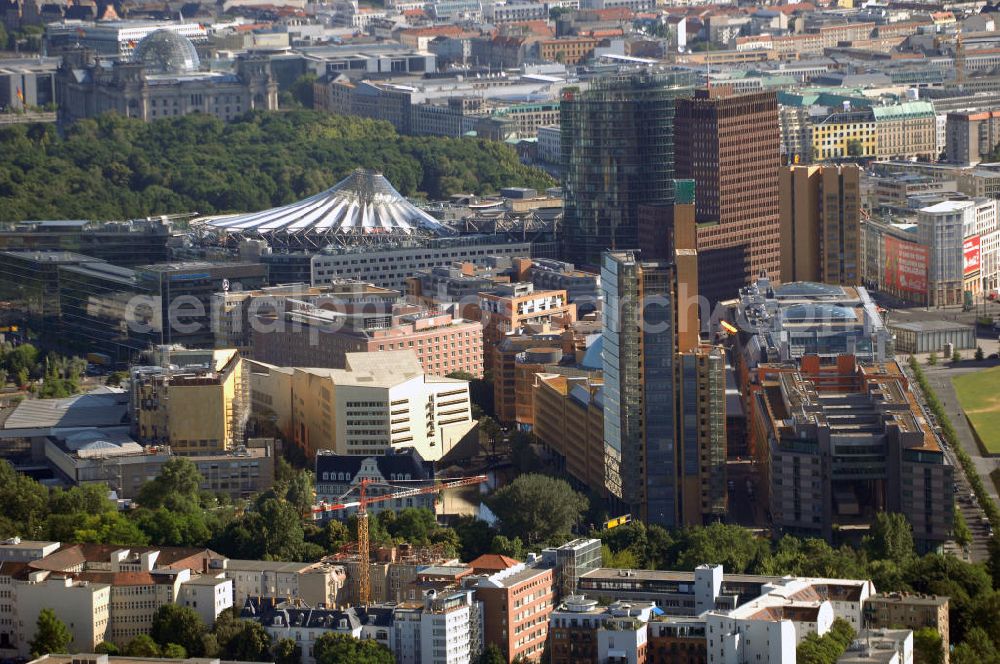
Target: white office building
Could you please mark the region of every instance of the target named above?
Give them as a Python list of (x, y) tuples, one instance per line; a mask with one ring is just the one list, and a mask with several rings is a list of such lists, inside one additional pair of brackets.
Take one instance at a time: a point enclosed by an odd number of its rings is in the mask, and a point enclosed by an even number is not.
[[(376, 455), (407, 447), (416, 449), (422, 458), (429, 461), (439, 460), (474, 429), (467, 381), (425, 374), (414, 351), (402, 350), (346, 354), (346, 369), (304, 368), (282, 368), (255, 362), (251, 362), (251, 392), (255, 403), (267, 403), (280, 424), (289, 430), (293, 441), (311, 458), (322, 448), (348, 455)], [(277, 412), (283, 403), (290, 412)]]

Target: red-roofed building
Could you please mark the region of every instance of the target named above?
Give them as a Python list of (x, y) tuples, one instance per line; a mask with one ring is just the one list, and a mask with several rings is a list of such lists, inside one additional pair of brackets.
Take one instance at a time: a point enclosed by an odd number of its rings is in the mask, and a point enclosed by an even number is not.
[(792, 3), (784, 5), (774, 6), (768, 8), (772, 9), (788, 15), (798, 12), (805, 12), (816, 11), (816, 7), (814, 4), (806, 2), (801, 2), (797, 3)]
[(612, 7), (610, 8), (589, 10), (589, 12), (595, 15), (597, 20), (605, 21), (610, 20), (617, 20), (628, 21), (632, 19), (634, 15), (633, 11), (627, 7)]
[(619, 28), (614, 29), (608, 28), (601, 29), (596, 29), (589, 32), (589, 36), (599, 40), (616, 37), (620, 37), (624, 35), (624, 30)]
[(493, 574), (497, 572), (512, 568), (521, 562), (510, 557), (498, 554), (484, 554), (467, 564), (472, 568), (474, 574)]
[(499, 34), (508, 36), (515, 35), (528, 37), (532, 36), (545, 37), (550, 37), (555, 35), (554, 31), (547, 21), (539, 20), (532, 20), (530, 21), (519, 21), (507, 23), (500, 27)]
[[(417, 49), (421, 37), (425, 40), (440, 36), (460, 37), (469, 31), (459, 25), (444, 25), (409, 28), (405, 28), (396, 32), (395, 38), (403, 44)], [(408, 16), (425, 14), (424, 10), (417, 9), (415, 10), (408, 10), (403, 14)], [(410, 12), (416, 12), (419, 14), (413, 14)]]

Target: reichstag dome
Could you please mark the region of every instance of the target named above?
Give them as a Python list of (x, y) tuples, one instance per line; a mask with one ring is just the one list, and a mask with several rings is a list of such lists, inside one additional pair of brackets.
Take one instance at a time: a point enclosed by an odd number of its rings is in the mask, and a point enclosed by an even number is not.
[(181, 74), (195, 72), (200, 68), (200, 59), (192, 42), (185, 37), (171, 30), (162, 29), (154, 31), (139, 41), (133, 52), (133, 61), (143, 64), (146, 72), (156, 74)]

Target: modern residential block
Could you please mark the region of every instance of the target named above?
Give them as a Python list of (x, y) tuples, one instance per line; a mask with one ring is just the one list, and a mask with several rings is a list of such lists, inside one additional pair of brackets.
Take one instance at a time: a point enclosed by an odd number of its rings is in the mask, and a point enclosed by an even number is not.
[(571, 377), (557, 374), (536, 373), (533, 388), (533, 400), (535, 411), (534, 435), (548, 450), (564, 460), (564, 468), (579, 484), (608, 498), (621, 496), (621, 456), (604, 444), (604, 423), (603, 380), (598, 378)]
[(535, 324), (568, 325), (576, 320), (576, 305), (569, 303), (565, 290), (536, 291), (532, 283), (519, 282), (499, 285), (490, 292), (480, 294), (481, 321), (483, 330), (484, 370), (493, 369), (493, 353), (484, 351), (497, 347), (506, 334), (528, 325)]
[(529, 561), (479, 579), (475, 586), (475, 599), (483, 604), (484, 645), (497, 645), (508, 662), (520, 657), (534, 661), (541, 656), (548, 636), (549, 618), (555, 604), (554, 569), (529, 555)]
[(951, 536), (953, 513), (951, 496), (954, 472), (933, 429), (927, 423), (906, 378), (896, 362), (862, 363), (853, 355), (841, 355), (833, 365), (822, 364), (817, 356), (805, 356), (798, 367), (783, 365), (760, 365), (751, 400), (750, 447), (762, 470), (774, 527), (783, 532), (832, 539), (836, 526), (863, 527), (870, 524), (877, 511), (901, 512), (912, 526), (915, 543), (920, 551), (934, 550)]

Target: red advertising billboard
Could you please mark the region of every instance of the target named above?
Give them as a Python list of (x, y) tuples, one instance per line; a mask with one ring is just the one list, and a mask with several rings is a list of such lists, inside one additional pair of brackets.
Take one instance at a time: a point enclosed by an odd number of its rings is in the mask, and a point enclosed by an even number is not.
[(979, 236), (972, 236), (964, 240), (963, 245), (963, 276), (967, 276), (979, 272), (981, 265), (981, 245)]
[(905, 299), (909, 296), (919, 296), (924, 299), (927, 294), (928, 251), (926, 247), (917, 243), (900, 239), (889, 235), (885, 235), (885, 283), (886, 289)]

